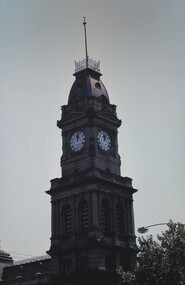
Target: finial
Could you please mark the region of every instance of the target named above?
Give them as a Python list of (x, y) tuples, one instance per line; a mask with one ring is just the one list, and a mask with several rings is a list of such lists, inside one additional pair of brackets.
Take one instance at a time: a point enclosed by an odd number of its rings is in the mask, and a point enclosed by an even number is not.
[(85, 58), (82, 59), (84, 60), (77, 61), (79, 62), (75, 61), (75, 73), (76, 73), (87, 68), (91, 69), (99, 73), (100, 73), (100, 62), (98, 61), (92, 60), (94, 59), (89, 58), (88, 53), (87, 46), (87, 42), (86, 25), (86, 17), (83, 17), (84, 32), (85, 38)]
[(85, 41), (85, 46), (86, 60), (86, 68), (88, 68), (88, 57), (87, 46), (87, 42), (86, 27), (86, 17), (84, 17), (84, 22), (83, 23), (84, 27)]

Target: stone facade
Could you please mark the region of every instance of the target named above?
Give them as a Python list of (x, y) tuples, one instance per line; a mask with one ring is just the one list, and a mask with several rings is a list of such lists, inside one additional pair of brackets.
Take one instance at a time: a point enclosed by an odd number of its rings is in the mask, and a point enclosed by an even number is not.
[(69, 94), (68, 105), (62, 106), (62, 118), (57, 124), (62, 131), (63, 151), (61, 161), (62, 177), (51, 181), (51, 188), (47, 193), (51, 196), (52, 214), (52, 228), (51, 247), (49, 251), (52, 261), (52, 273), (56, 280), (69, 280), (77, 284), (85, 284), (88, 280), (94, 284), (102, 284), (103, 279), (107, 285), (112, 283), (115, 277), (116, 266), (122, 265), (126, 270), (130, 270), (134, 267), (136, 260), (133, 203), (133, 193), (137, 191), (132, 185), (132, 179), (120, 175), (121, 160), (118, 151), (118, 132), (121, 122), (117, 117), (115, 105), (110, 104), (108, 93), (100, 78), (101, 73), (86, 67), (75, 73), (75, 81)]
[(133, 204), (133, 195), (137, 190), (132, 187), (132, 178), (122, 177), (120, 172), (121, 161), (118, 151), (118, 130), (122, 122), (117, 117), (115, 105), (110, 104), (108, 93), (100, 78), (100, 72), (86, 66), (85, 68), (81, 67), (75, 74), (75, 80), (70, 92), (67, 105), (62, 106), (62, 118), (56, 123), (62, 131), (62, 138), (61, 177), (52, 180), (50, 189), (46, 191), (51, 197), (52, 221), (51, 245), (47, 256), (11, 264), (3, 270), (3, 285), (10, 285), (57, 284), (90, 285), (116, 284), (116, 267), (122, 265), (125, 270), (132, 270), (136, 262), (135, 238)]

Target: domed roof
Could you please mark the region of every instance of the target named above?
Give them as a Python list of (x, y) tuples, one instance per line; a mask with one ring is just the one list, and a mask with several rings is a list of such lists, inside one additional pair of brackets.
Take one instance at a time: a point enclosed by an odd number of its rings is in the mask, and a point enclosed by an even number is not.
[(109, 97), (106, 89), (104, 85), (100, 79), (101, 73), (98, 72), (89, 68), (86, 68), (74, 74), (76, 78), (75, 82), (74, 82), (70, 91), (68, 100), (68, 104), (73, 103), (76, 98), (78, 99), (86, 97), (105, 97), (108, 101), (109, 103)]

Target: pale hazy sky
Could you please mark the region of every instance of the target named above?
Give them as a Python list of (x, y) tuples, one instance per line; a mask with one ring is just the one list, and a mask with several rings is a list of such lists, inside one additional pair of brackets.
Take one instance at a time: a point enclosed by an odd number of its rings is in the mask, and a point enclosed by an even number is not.
[[(50, 179), (61, 176), (60, 157), (62, 152), (60, 131), (56, 126), (56, 122), (61, 116), (60, 106), (66, 104), (71, 86), (74, 80), (74, 61), (84, 58), (83, 16), (87, 16), (88, 45), (90, 57), (101, 61), (102, 80), (108, 91), (111, 103), (117, 105), (118, 116), (123, 123), (119, 130), (119, 150), (122, 160), (122, 176), (133, 177), (133, 186), (139, 190), (134, 196), (135, 223), (137, 228), (155, 223), (172, 221), (185, 223), (185, 191), (184, 187), (185, 169), (185, 116), (184, 112), (185, 100), (185, 1), (175, 0), (26, 0), (0, 0), (0, 122), (1, 126), (0, 157), (1, 164), (0, 177), (0, 232), (1, 248), (6, 251), (30, 254), (34, 256), (45, 254), (50, 244), (50, 197), (44, 192), (50, 188)], [(151, 229), (150, 233), (156, 233), (165, 228), (156, 227)]]

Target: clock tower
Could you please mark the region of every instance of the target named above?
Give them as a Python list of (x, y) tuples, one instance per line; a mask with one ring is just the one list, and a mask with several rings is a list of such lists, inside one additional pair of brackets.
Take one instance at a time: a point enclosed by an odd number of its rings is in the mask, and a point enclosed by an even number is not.
[[(52, 283), (60, 281), (61, 284), (90, 284), (94, 285), (115, 284), (116, 273), (116, 267), (122, 265), (125, 270), (132, 270), (136, 262), (135, 239), (133, 205), (133, 193), (137, 191), (132, 185), (132, 179), (128, 177), (122, 177), (120, 171), (121, 160), (118, 151), (118, 129), (121, 123), (116, 114), (116, 106), (111, 104), (108, 93), (101, 79), (99, 63), (89, 58), (86, 52), (86, 59), (75, 63), (75, 80), (70, 91), (67, 105), (62, 106), (62, 117), (56, 124), (62, 131), (62, 137), (61, 178), (51, 179), (51, 188), (47, 193), (51, 195), (52, 218), (51, 246), (48, 252), (51, 256), (52, 264)], [(84, 29), (86, 24), (84, 20)]]

